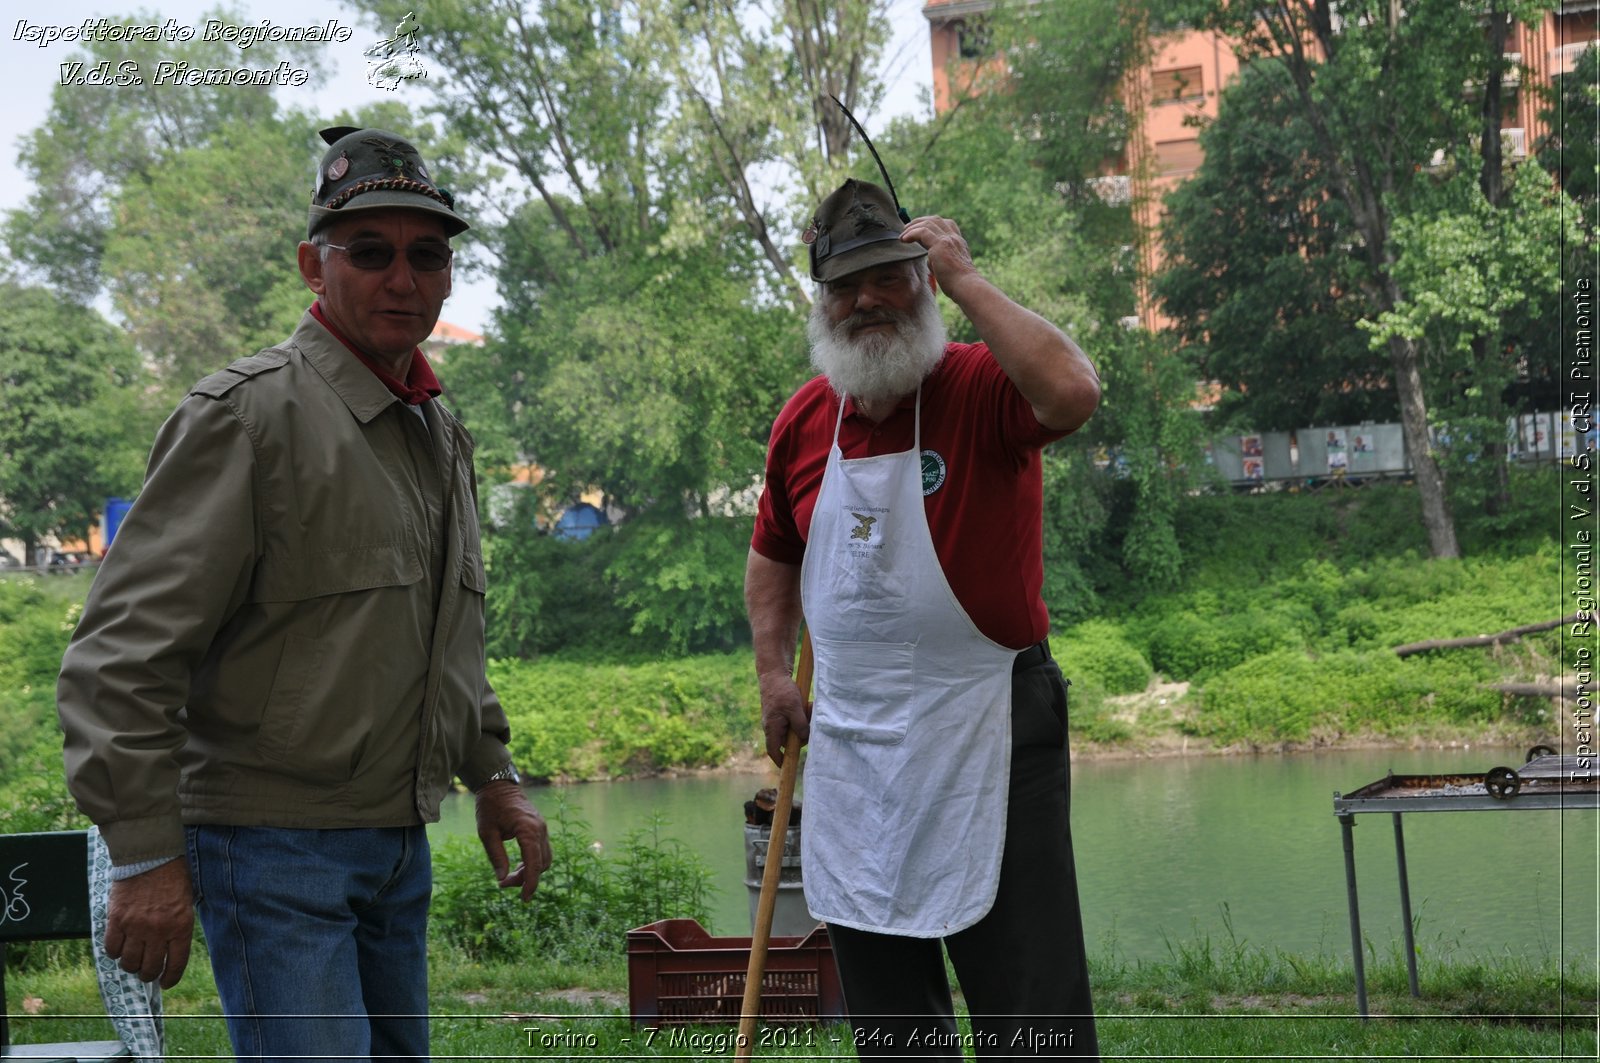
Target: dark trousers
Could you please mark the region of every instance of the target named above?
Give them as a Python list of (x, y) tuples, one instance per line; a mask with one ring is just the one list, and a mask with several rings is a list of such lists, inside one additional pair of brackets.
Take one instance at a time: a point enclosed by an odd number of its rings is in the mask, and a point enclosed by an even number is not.
[[(1013, 740), (1006, 838), (995, 905), (977, 924), (943, 939), (971, 1015), (970, 1043), (979, 1059), (1098, 1057), (1098, 1052), (1069, 828), (1069, 773), (1066, 752), (1066, 686), (1056, 662), (1048, 659), (1013, 676)], [(860, 1058), (961, 1059), (963, 1042), (956, 1025), (940, 940), (879, 934), (830, 925), (828, 929)], [(951, 839), (951, 858), (960, 859), (960, 839)]]

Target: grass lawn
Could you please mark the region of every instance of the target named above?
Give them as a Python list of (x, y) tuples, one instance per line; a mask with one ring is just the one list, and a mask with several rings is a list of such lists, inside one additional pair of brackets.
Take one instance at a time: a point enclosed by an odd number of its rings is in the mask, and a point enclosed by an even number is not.
[[(1171, 959), (1157, 963), (1094, 961), (1100, 1047), (1105, 1059), (1261, 1059), (1336, 1060), (1393, 1057), (1513, 1060), (1596, 1059), (1596, 981), (1594, 969), (1558, 971), (1515, 960), (1423, 965), (1421, 1000), (1409, 997), (1403, 963), (1397, 955), (1376, 959), (1368, 968), (1371, 1021), (1357, 1017), (1349, 965), (1327, 957), (1309, 959), (1248, 947), (1220, 951), (1205, 944), (1180, 947)], [(650, 1029), (630, 1022), (624, 959), (578, 970), (532, 959), (524, 966), (481, 965), (448, 950), (433, 958), (434, 1058), (508, 1059), (731, 1058), (733, 1026)], [(112, 1037), (87, 966), (69, 953), (45, 964), (12, 972), (7, 980), (7, 1004), (16, 1041)], [(166, 996), (168, 1059), (227, 1058), (230, 1052), (205, 956), (200, 951), (182, 983)], [(854, 1059), (849, 1029), (838, 1025), (770, 1029), (755, 1055)]]

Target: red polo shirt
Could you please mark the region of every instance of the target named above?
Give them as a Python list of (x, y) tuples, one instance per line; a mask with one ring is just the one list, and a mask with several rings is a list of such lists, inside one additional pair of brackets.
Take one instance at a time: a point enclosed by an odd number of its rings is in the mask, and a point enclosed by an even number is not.
[[(1066, 434), (1039, 425), (1030, 406), (981, 344), (952, 344), (922, 388), (922, 462), (925, 508), (937, 557), (956, 598), (983, 634), (1001, 644), (1021, 650), (1048, 635), (1048, 619), (1043, 600), (1041, 447)], [(762, 556), (781, 563), (800, 564), (833, 435), (839, 402), (824, 377), (807, 382), (787, 403), (773, 427), (752, 546)], [(844, 458), (850, 459), (910, 450), (915, 438), (915, 394), (877, 425), (847, 402), (838, 440)]]

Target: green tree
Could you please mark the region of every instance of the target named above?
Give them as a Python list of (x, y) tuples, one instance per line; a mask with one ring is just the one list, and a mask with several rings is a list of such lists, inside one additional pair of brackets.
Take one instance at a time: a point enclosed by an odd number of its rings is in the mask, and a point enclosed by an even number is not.
[[(202, 144), (172, 151), (151, 167), (141, 182), (125, 184), (116, 194), (101, 261), (102, 279), (134, 343), (148, 354), (161, 376), (177, 389), (287, 335), (311, 300), (295, 264), (294, 248), (305, 235), (305, 215), (298, 207), (309, 199), (306, 174), (315, 161), (314, 132), (302, 115), (262, 115), (215, 132)], [(308, 166), (262, 165), (261, 159), (310, 159)]]
[[(779, 244), (800, 217), (785, 198), (763, 201), (755, 189), (776, 184), (797, 188), (805, 210), (833, 187), (851, 140), (850, 126), (829, 95), (865, 113), (882, 94), (871, 69), (887, 34), (884, 0), (847, 4), (810, 0), (785, 0), (770, 11), (752, 0), (616, 0), (600, 6), (585, 0), (547, 0), (534, 9), (519, 0), (452, 0), (428, 6), (423, 27), (433, 59), (449, 72), (436, 83), (435, 108), (445, 125), (526, 183), (544, 210), (531, 214), (513, 200), (505, 209), (505, 244), (556, 235), (580, 262), (657, 243), (681, 251), (704, 244), (707, 232), (726, 227), (754, 247), (755, 288), (803, 307), (809, 303), (809, 287)], [(363, 0), (361, 6), (377, 25), (389, 25), (408, 9), (396, 0)]]
[(1053, 521), (1083, 521), (1087, 528), (1055, 527), (1047, 533), (1047, 558), (1059, 570), (1046, 580), (1057, 617), (1081, 616), (1094, 602), (1088, 590), (1100, 568), (1092, 540), (1110, 521), (1113, 493), (1085, 481), (1090, 451), (1115, 462), (1115, 475), (1126, 478), (1128, 510), (1117, 552), (1123, 583), (1142, 591), (1172, 586), (1180, 575), (1182, 556), (1175, 528), (1178, 503), (1198, 467), (1200, 423), (1191, 409), (1192, 377), (1171, 338), (1124, 326), (1137, 309), (1144, 234), (1135, 217), (1143, 206), (1131, 195), (1117, 195), (1105, 171), (1128, 172), (1135, 127), (1123, 90), (1151, 60), (1151, 33), (1170, 27), (1165, 6), (1140, 0), (1083, 0), (1074, 4), (1012, 5), (991, 21), (992, 36), (1010, 71), (1006, 82), (963, 104), (970, 147), (957, 134), (947, 168), (956, 173), (971, 165), (983, 175), (974, 183), (984, 224), (985, 267), (1005, 289), (1073, 334), (1096, 363), (1105, 388), (1101, 408), (1082, 433), (1056, 449), (1067, 450), (1051, 461), (1051, 485), (1068, 493), (1063, 503), (1051, 503)]
[(1557, 176), (1568, 195), (1587, 208), (1585, 215), (1590, 217), (1595, 203), (1600, 200), (1600, 137), (1595, 133), (1600, 119), (1600, 49), (1592, 44), (1579, 55), (1570, 72), (1557, 78), (1548, 91), (1541, 117), (1551, 130), (1536, 148), (1539, 162), (1544, 168)]
[(1214, 418), (1216, 425), (1261, 431), (1396, 418), (1395, 392), (1386, 379), (1387, 356), (1356, 328), (1365, 304), (1349, 297), (1362, 265), (1353, 250), (1359, 239), (1343, 202), (1334, 195), (1311, 125), (1303, 114), (1287, 71), (1277, 63), (1247, 65), (1221, 96), (1218, 116), (1199, 132), (1205, 160), (1197, 172), (1169, 195), (1161, 232), (1165, 261), (1152, 286), (1200, 377), (1225, 387)]
[[(253, 45), (244, 60), (237, 46), (198, 38), (190, 42), (92, 41), (63, 59), (89, 70), (104, 62), (114, 73), (132, 66), (142, 81), (101, 89), (58, 83), (50, 90), (50, 109), (44, 122), (20, 140), (18, 165), (34, 186), (24, 206), (7, 214), (3, 233), (13, 256), (27, 269), (26, 276), (86, 304), (103, 292), (102, 259), (116, 222), (116, 206), (149, 184), (164, 161), (186, 150), (204, 146), (225, 131), (245, 142), (258, 123), (278, 113), (270, 87), (243, 86), (198, 90), (155, 84), (154, 73), (159, 62), (187, 63), (196, 68), (239, 66), (243, 62), (260, 69), (285, 61), (310, 73), (313, 85), (322, 78), (320, 44), (263, 41)], [(269, 138), (258, 145), (262, 150), (250, 168), (261, 171), (280, 169), (280, 162), (263, 165), (260, 158), (276, 159), (277, 144)], [(237, 23), (249, 21), (238, 9), (220, 6), (202, 16)], [(159, 14), (137, 11), (110, 21), (140, 24), (160, 23)]]
[(1090, 201), (1099, 200), (1090, 181), (1113, 165), (1118, 173), (1126, 173), (1135, 118), (1126, 108), (1126, 80), (1149, 62), (1151, 31), (1161, 28), (1162, 5), (1148, 0), (1081, 0), (1068, 4), (1012, 4), (1001, 7), (989, 24), (995, 51), (1005, 59), (1006, 80), (998, 85), (975, 84), (981, 99), (958, 102), (958, 106), (980, 103), (1030, 142), (1031, 154), (1047, 179), (1069, 196)]
[(1495, 517), (1508, 510), (1506, 423), (1512, 411), (1506, 398), (1517, 389), (1542, 397), (1547, 409), (1559, 400), (1560, 348), (1551, 319), (1560, 313), (1562, 258), (1550, 249), (1584, 244), (1577, 210), (1536, 162), (1525, 161), (1505, 180), (1500, 204), (1485, 197), (1478, 174), (1466, 167), (1444, 179), (1395, 223), (1393, 274), (1405, 297), (1391, 310), (1361, 324), (1376, 349), (1400, 335), (1420, 346), (1442, 399), (1435, 407), (1435, 419), (1450, 440), (1443, 454), (1453, 482), (1453, 495), (1473, 511)]
[(55, 535), (85, 535), (110, 495), (131, 494), (137, 488), (154, 419), (141, 405), (143, 378), (138, 358), (128, 342), (96, 313), (41, 289), (0, 284), (0, 476), (0, 536), (21, 539), (30, 556), (42, 538)]
[[(1502, 37), (1506, 18), (1531, 20), (1552, 6), (1549, 0), (1491, 0), (1486, 9), (1449, 0), (1418, 0), (1403, 6), (1390, 0), (1314, 1), (1265, 7), (1228, 0), (1176, 0), (1174, 13), (1233, 38), (1243, 58), (1278, 64), (1287, 73), (1333, 196), (1349, 213), (1363, 268), (1352, 280), (1365, 303), (1363, 318), (1375, 319), (1399, 306), (1406, 298), (1393, 269), (1397, 254), (1393, 241), (1395, 218), (1405, 212), (1435, 152), (1465, 142), (1483, 126), (1485, 107), (1477, 117), (1462, 87), (1462, 70), (1484, 72), (1483, 93), (1497, 97), (1505, 62), (1491, 42)], [(1397, 332), (1385, 342), (1402, 425), (1417, 482), (1432, 554), (1439, 557), (1459, 554), (1444, 474), (1429, 435), (1429, 414), (1421, 354), (1415, 340)]]
[[(1132, 128), (1121, 91), (1126, 77), (1146, 63), (1150, 26), (1160, 9), (1124, 0), (1085, 0), (1072, 4), (999, 6), (983, 27), (1004, 64), (982, 61), (952, 70), (953, 104), (933, 122), (898, 121), (879, 144), (904, 203), (912, 213), (939, 213), (958, 221), (978, 267), (1004, 291), (1072, 334), (1098, 367), (1105, 388), (1101, 409), (1080, 433), (1046, 450), (1045, 597), (1058, 622), (1089, 616), (1106, 593), (1170, 585), (1180, 572), (1181, 556), (1174, 529), (1177, 502), (1197, 465), (1199, 423), (1189, 408), (1193, 380), (1168, 340), (1122, 325), (1137, 309), (1139, 233), (1131, 200), (1108, 193), (1107, 168), (1123, 169)], [(956, 340), (977, 339), (970, 325), (945, 303), (946, 322)], [(870, 161), (857, 160), (855, 174), (876, 180)]]
[[(105, 298), (170, 396), (197, 378), (286, 335), (310, 300), (295, 267), (294, 246), (303, 236), (310, 172), (323, 147), (315, 131), (324, 122), (303, 112), (281, 109), (267, 86), (177, 88), (154, 81), (158, 63), (186, 63), (195, 68), (248, 66), (265, 70), (284, 60), (320, 82), (322, 47), (315, 43), (263, 41), (244, 53), (228, 42), (195, 40), (190, 42), (92, 41), (66, 57), (66, 63), (135, 73), (142, 81), (105, 89), (58, 83), (46, 119), (23, 139), (18, 161), (35, 186), (24, 206), (7, 214), (3, 233), (21, 277), (38, 281), (85, 305)], [(404, 108), (389, 103), (367, 110), (379, 123), (411, 128)], [(112, 21), (149, 24), (160, 18), (137, 11)], [(239, 11), (220, 7), (204, 16), (245, 22)]]
[(477, 432), (480, 409), (505, 437), (485, 448), (490, 460), (510, 464), (533, 456), (546, 472), (540, 489), (559, 506), (574, 501), (592, 486), (602, 488), (608, 504), (631, 516), (659, 506), (683, 519), (713, 514), (719, 497), (748, 488), (763, 468), (765, 430), (796, 378), (798, 325), (784, 308), (752, 306), (747, 280), (728, 259), (706, 248), (694, 254), (616, 255), (590, 263), (583, 277), (498, 320), (501, 332), (473, 362), (452, 367), (453, 384)]
[[(490, 465), (539, 465), (544, 512), (554, 513), (592, 488), (641, 527), (612, 543), (607, 589), (639, 630), (675, 646), (724, 642), (739, 603), (711, 567), (732, 557), (721, 532), (702, 524), (746, 504), (762, 469), (765, 437), (782, 401), (806, 376), (799, 314), (810, 304), (810, 285), (794, 265), (803, 213), (841, 171), (849, 125), (827, 95), (857, 107), (875, 101), (874, 54), (887, 35), (880, 2), (847, 5), (791, 0), (767, 10), (749, 0), (620, 0), (605, 5), (559, 0), (533, 5), (502, 0), (448, 0), (421, 14), (431, 62), (443, 68), (431, 109), (480, 169), (493, 163), (512, 179), (477, 189), (479, 232), (499, 261), (495, 272), (504, 303), (482, 352), (451, 367), (450, 386)], [(361, 5), (377, 25), (390, 24), (407, 9), (388, 0), (369, 0)], [(755, 191), (776, 182), (786, 190), (769, 198)], [(530, 582), (522, 603), (544, 597)]]

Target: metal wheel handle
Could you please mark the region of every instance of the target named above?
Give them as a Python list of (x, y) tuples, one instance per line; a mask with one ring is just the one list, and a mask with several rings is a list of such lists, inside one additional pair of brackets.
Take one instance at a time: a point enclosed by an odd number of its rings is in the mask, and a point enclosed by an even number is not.
[(1507, 800), (1515, 796), (1520, 788), (1520, 778), (1515, 771), (1507, 767), (1496, 767), (1489, 770), (1484, 777), (1484, 786), (1490, 797), (1500, 800)]

